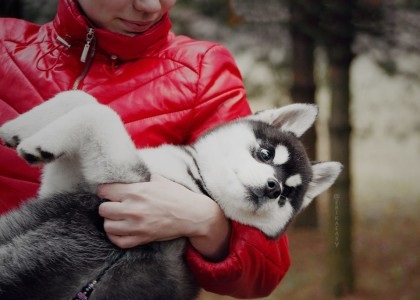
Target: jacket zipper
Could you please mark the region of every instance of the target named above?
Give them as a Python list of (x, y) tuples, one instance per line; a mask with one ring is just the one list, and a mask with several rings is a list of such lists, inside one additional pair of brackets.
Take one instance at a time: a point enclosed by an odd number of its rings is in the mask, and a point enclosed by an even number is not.
[[(86, 59), (90, 49), (92, 41), (94, 40), (94, 29), (92, 28), (88, 28), (88, 30), (86, 38), (86, 42), (80, 58), (80, 61), (84, 63), (86, 62)], [(93, 49), (92, 49), (93, 51), (95, 50)]]
[(86, 40), (80, 59), (81, 62), (85, 63), (85, 66), (82, 73), (77, 77), (73, 85), (73, 90), (79, 89), (78, 88), (80, 83), (86, 76), (91, 66), (95, 52), (95, 42), (94, 29), (92, 28), (88, 28), (88, 31), (86, 36)]

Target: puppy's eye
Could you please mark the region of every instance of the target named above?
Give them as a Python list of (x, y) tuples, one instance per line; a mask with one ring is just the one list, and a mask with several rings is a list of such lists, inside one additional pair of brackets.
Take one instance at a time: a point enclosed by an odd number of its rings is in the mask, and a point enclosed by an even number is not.
[(272, 160), (274, 157), (274, 151), (269, 149), (264, 148), (260, 148), (257, 153), (257, 157), (262, 161), (264, 162), (268, 162)]

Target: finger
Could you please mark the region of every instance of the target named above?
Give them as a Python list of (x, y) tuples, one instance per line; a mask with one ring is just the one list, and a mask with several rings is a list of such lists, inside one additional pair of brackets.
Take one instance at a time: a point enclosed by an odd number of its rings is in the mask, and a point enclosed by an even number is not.
[(97, 195), (102, 198), (105, 199), (115, 202), (121, 202), (126, 194), (130, 186), (129, 184), (113, 183), (111, 184), (102, 184), (97, 187)]
[(104, 222), (104, 229), (107, 234), (115, 235), (120, 236), (124, 236), (135, 235), (127, 229), (127, 226), (126, 221), (122, 220), (115, 220), (105, 219)]
[(106, 219), (114, 220), (118, 221), (119, 220), (123, 220), (124, 218), (123, 210), (123, 206), (121, 202), (104, 202), (99, 205), (98, 212), (100, 216)]
[(117, 246), (124, 249), (131, 248), (147, 242), (142, 241), (139, 236), (123, 236), (108, 234), (108, 237), (111, 241), (113, 243)]

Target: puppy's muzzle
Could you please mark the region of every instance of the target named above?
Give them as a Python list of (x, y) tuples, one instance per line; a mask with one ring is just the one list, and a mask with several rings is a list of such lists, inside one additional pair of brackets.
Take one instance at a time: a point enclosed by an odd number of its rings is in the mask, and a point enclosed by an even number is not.
[(265, 188), (265, 196), (269, 198), (270, 199), (276, 199), (281, 195), (281, 191), (282, 191), (280, 183), (275, 179), (274, 178), (270, 178), (269, 180), (268, 178)]

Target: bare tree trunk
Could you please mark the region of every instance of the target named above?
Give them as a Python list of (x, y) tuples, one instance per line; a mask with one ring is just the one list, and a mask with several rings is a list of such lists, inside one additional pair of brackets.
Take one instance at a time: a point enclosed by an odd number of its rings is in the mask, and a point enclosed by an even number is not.
[(349, 66), (332, 64), (329, 68), (329, 75), (332, 87), (332, 98), (333, 98), (331, 110), (330, 132), (331, 160), (342, 162), (345, 167), (342, 173), (330, 191), (331, 193), (329, 208), (329, 260), (330, 258), (328, 285), (332, 288), (332, 292), (338, 296), (353, 292), (354, 278), (352, 252), (352, 224), (351, 187), (350, 176), (351, 172), (350, 149), (350, 135), (351, 129), (349, 121), (349, 102), (350, 98), (348, 89), (349, 81)]
[(244, 17), (237, 14), (233, 3), (232, 0), (227, 0), (227, 5), (229, 14), (229, 18), (228, 23), (232, 26), (236, 26), (241, 24), (245, 22), (245, 18)]
[[(291, 97), (294, 103), (314, 103), (316, 89), (314, 75), (314, 58), (315, 42), (314, 38), (311, 34), (310, 28), (316, 25), (316, 16), (311, 13), (311, 9), (308, 10), (308, 7), (316, 5), (316, 2), (310, 4), (305, 1), (289, 1), (289, 7), (291, 15), (291, 20), (290, 29), (292, 45), (292, 64), (293, 80), (291, 88)], [(318, 225), (317, 208), (316, 201), (313, 201), (311, 205), (299, 215), (294, 223), (294, 227), (312, 228), (316, 228)], [(309, 156), (311, 160), (315, 160), (317, 156), (316, 151), (316, 129), (313, 125), (305, 134), (302, 139)]]
[(352, 235), (351, 162), (350, 144), (351, 134), (350, 115), (349, 111), (350, 101), (350, 67), (353, 56), (351, 48), (353, 43), (354, 29), (352, 23), (352, 10), (355, 6), (354, 1), (334, 0), (324, 0), (327, 11), (325, 23), (337, 25), (327, 29), (327, 38), (326, 45), (329, 63), (328, 72), (332, 98), (331, 115), (329, 127), (330, 133), (331, 160), (340, 161), (344, 166), (344, 170), (330, 191), (331, 195), (329, 209), (329, 269), (327, 279), (327, 285), (331, 293), (338, 297), (354, 292), (354, 275), (352, 245)]

